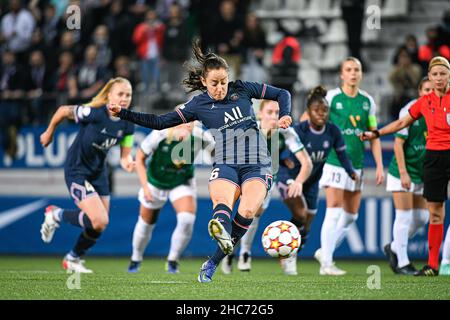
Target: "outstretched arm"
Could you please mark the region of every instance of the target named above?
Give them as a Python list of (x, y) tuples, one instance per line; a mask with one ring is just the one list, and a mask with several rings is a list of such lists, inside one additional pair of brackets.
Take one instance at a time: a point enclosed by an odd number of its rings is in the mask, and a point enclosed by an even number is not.
[(176, 110), (163, 115), (158, 115), (136, 112), (125, 109), (118, 106), (109, 106), (109, 109), (113, 116), (116, 116), (124, 120), (132, 122), (141, 126), (146, 127), (153, 129), (160, 130), (176, 126), (183, 123), (187, 122), (185, 118), (179, 109)]
[(63, 120), (67, 119), (71, 119), (73, 120), (75, 118), (74, 113), (75, 105), (69, 105), (67, 106), (60, 106), (55, 113), (52, 118), (45, 132), (41, 134), (40, 139), (40, 141), (43, 147), (47, 147), (52, 141), (55, 129)]
[(406, 127), (411, 125), (415, 120), (409, 113), (402, 118), (390, 123), (379, 130), (367, 131), (363, 133), (360, 137), (363, 141), (369, 140), (373, 140), (381, 136), (382, 136), (394, 133)]

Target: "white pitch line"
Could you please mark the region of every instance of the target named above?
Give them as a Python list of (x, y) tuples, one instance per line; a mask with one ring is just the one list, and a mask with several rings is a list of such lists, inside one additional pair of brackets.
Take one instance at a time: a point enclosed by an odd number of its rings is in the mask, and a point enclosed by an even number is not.
[(189, 283), (186, 281), (149, 281), (149, 283), (156, 284), (178, 284)]

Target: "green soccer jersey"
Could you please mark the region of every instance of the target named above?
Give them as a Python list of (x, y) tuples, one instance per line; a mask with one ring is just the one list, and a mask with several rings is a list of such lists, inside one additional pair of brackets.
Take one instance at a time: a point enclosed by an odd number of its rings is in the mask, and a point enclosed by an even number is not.
[[(346, 152), (352, 162), (355, 169), (362, 169), (364, 157), (364, 143), (360, 140), (359, 136), (362, 132), (367, 131), (369, 127), (376, 127), (377, 123), (376, 118), (376, 106), (372, 97), (363, 90), (359, 90), (358, 94), (354, 97), (347, 96), (339, 87), (328, 92), (326, 98), (330, 107), (330, 121), (339, 127), (342, 133), (346, 146)], [(343, 167), (340, 162), (334, 149), (332, 149), (326, 163), (336, 166)]]
[[(423, 164), (425, 153), (425, 149), (427, 133), (427, 129), (425, 120), (422, 116), (420, 119), (415, 121), (412, 125), (399, 131), (395, 136), (405, 140), (403, 147), (406, 169), (413, 183), (420, 184), (423, 182)], [(397, 178), (400, 178), (400, 175), (396, 158), (394, 154), (389, 166), (388, 173)], [(409, 109), (417, 100), (414, 100), (401, 109), (399, 118), (403, 117), (407, 114)]]
[[(169, 190), (186, 183), (189, 180), (194, 177), (194, 161), (195, 157), (201, 149), (202, 143), (202, 138), (201, 129), (195, 127), (192, 135), (184, 141), (175, 141), (168, 138), (169, 129), (160, 131), (154, 130), (147, 136), (141, 144), (141, 149), (150, 159), (147, 168), (147, 178), (149, 183), (160, 189)], [(208, 143), (213, 143), (212, 136), (205, 135), (206, 139)]]

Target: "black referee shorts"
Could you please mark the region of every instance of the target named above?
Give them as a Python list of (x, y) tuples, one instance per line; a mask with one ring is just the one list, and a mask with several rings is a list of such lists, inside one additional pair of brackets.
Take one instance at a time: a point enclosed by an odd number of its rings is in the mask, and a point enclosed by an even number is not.
[(424, 193), (423, 195), (426, 200), (430, 202), (443, 202), (447, 200), (447, 188), (450, 177), (450, 150), (438, 151), (426, 150), (424, 162)]

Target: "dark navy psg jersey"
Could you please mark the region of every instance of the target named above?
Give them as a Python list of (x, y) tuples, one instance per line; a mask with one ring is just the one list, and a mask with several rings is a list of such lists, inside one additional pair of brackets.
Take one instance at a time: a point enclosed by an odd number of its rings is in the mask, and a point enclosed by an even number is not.
[[(307, 183), (318, 181), (322, 174), (323, 167), (330, 152), (334, 148), (339, 154), (339, 151), (344, 151), (346, 147), (341, 133), (337, 126), (329, 122), (325, 125), (323, 129), (319, 131), (314, 130), (310, 125), (308, 121), (304, 121), (293, 126), (294, 129), (303, 143), (313, 163), (313, 169), (310, 176), (307, 181)], [(295, 163), (295, 168), (291, 170), (298, 173), (301, 166), (300, 162), (297, 159), (290, 151), (287, 157)], [(285, 166), (284, 162), (280, 163)]]
[(68, 151), (65, 167), (71, 173), (86, 175), (95, 175), (101, 173), (105, 166), (105, 160), (109, 149), (120, 142), (126, 136), (134, 133), (134, 125), (126, 121), (120, 119), (111, 118), (109, 114), (106, 106), (94, 108), (83, 106), (76, 106), (74, 110), (75, 117), (75, 121), (80, 124), (80, 129), (73, 143)]
[(265, 99), (278, 101), (280, 108), (280, 117), (290, 114), (291, 97), (288, 91), (260, 83), (237, 81), (228, 83), (228, 91), (226, 97), (222, 100), (215, 100), (206, 92), (194, 97), (175, 111), (161, 116), (131, 112), (127, 110), (122, 110), (119, 115), (122, 119), (129, 120), (141, 125), (160, 130), (180, 124), (198, 120), (209, 130), (216, 140), (215, 151), (215, 164), (259, 164), (271, 166), (271, 159), (267, 149), (267, 142), (264, 136), (260, 134), (252, 104), (252, 99)]

